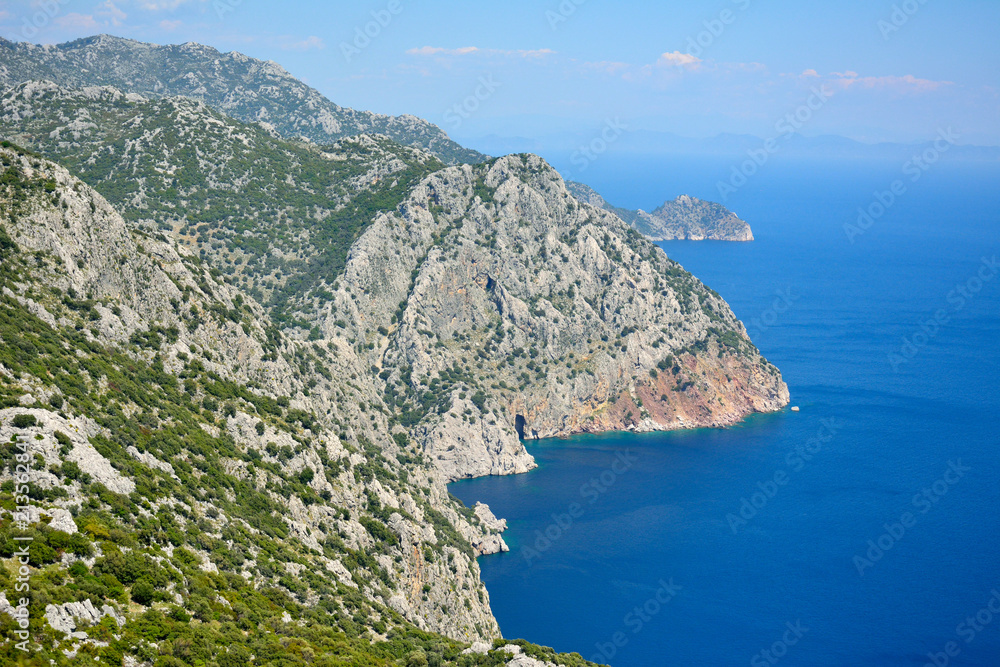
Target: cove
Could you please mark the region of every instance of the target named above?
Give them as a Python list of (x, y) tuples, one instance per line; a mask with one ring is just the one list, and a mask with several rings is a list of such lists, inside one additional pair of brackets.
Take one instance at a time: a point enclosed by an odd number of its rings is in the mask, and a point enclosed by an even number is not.
[[(1000, 618), (987, 610), (1000, 583), (1000, 441), (994, 425), (1000, 407), (1000, 281), (985, 282), (976, 294), (950, 305), (949, 294), (969, 282), (1000, 250), (997, 165), (940, 164), (853, 244), (844, 236), (843, 223), (900, 165), (813, 163), (772, 165), (740, 192), (732, 208), (751, 222), (758, 240), (747, 244), (665, 242), (664, 250), (729, 301), (756, 344), (781, 370), (801, 411), (752, 416), (734, 428), (657, 434), (604, 434), (526, 443), (540, 467), (527, 475), (468, 480), (450, 486), (466, 504), (483, 501), (508, 520), (511, 552), (479, 559), (493, 608), (503, 632), (611, 665), (993, 665), (1000, 659)], [(715, 166), (671, 174), (694, 196), (709, 197)], [(904, 346), (943, 308), (947, 320), (914, 351)], [(646, 192), (654, 186), (635, 170), (612, 162), (594, 165), (636, 175), (631, 187)], [(624, 189), (615, 200), (631, 204)]]

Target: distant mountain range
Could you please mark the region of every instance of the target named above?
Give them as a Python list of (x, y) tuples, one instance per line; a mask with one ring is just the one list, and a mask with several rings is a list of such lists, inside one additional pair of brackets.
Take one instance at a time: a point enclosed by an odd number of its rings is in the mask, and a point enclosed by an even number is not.
[(109, 86), (148, 97), (181, 96), (198, 100), (238, 120), (261, 124), (286, 138), (295, 139), (303, 138), (321, 145), (331, 144), (341, 139), (362, 134), (383, 134), (402, 144), (422, 148), (448, 164), (481, 162), (486, 156), (461, 146), (435, 125), (411, 115), (390, 116), (340, 107), (290, 74), (277, 63), (257, 60), (236, 52), (222, 53), (211, 47), (193, 43), (162, 47), (104, 34), (54, 46), (13, 42), (0, 38), (0, 90), (30, 80), (48, 80), (65, 87)]
[[(615, 152), (640, 154), (715, 155), (733, 157), (745, 156), (748, 151), (759, 151), (763, 146), (767, 138), (741, 134), (723, 134), (707, 138), (689, 138), (670, 133), (645, 130), (632, 130), (623, 134), (614, 144)], [(809, 137), (798, 134), (774, 136), (778, 155), (792, 157), (833, 158), (896, 159), (904, 161), (932, 147), (935, 141), (912, 143), (882, 143), (868, 144), (844, 137), (832, 135)], [(464, 143), (491, 154), (504, 154), (514, 152), (532, 152), (547, 155), (556, 152), (575, 151), (589, 144), (594, 138), (592, 133), (567, 131), (541, 134), (533, 137), (493, 135), (462, 138)], [(973, 160), (1000, 161), (1000, 147), (957, 144), (949, 149), (950, 156)]]

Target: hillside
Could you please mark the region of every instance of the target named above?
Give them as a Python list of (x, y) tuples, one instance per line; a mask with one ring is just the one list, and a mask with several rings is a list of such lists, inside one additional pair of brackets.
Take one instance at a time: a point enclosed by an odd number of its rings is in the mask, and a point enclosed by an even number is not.
[(58, 159), (120, 208), (128, 220), (152, 232), (164, 231), (193, 247), (225, 276), (236, 277), (249, 295), (286, 315), (305, 300), (322, 299), (336, 272), (342, 270), (349, 247), (379, 210), (391, 210), (420, 178), (444, 166), (429, 154), (377, 137), (354, 137), (322, 150), (274, 137), (258, 126), (243, 124), (188, 98), (148, 99), (112, 88), (65, 89), (46, 81), (21, 83), (0, 97), (0, 134)]
[(652, 241), (685, 240), (754, 241), (750, 225), (722, 205), (682, 195), (675, 200), (666, 202), (651, 213), (641, 210), (629, 210), (612, 205), (589, 186), (575, 182), (567, 184), (574, 196), (581, 200), (614, 213)]
[[(75, 88), (44, 81), (19, 81), (0, 96), (0, 135), (29, 147), (0, 147), (0, 442), (20, 432), (35, 443), (29, 480), (34, 507), (26, 528), (37, 540), (32, 562), (32, 629), (46, 661), (80, 664), (120, 663), (124, 654), (144, 665), (328, 664), (577, 665), (583, 661), (524, 643), (505, 651), (475, 557), (505, 551), (504, 524), (486, 507), (465, 508), (447, 492), (447, 482), (471, 476), (524, 473), (535, 465), (522, 440), (610, 430), (642, 431), (732, 425), (750, 413), (779, 410), (789, 399), (778, 369), (763, 359), (726, 303), (613, 213), (574, 198), (561, 176), (538, 156), (518, 155), (450, 167), (429, 152), (366, 133), (320, 148), (232, 118), (199, 101), (106, 86)], [(10, 444), (1, 474), (0, 557), (13, 557), (18, 526), (12, 520), (16, 445)], [(0, 620), (11, 628), (15, 592), (11, 576), (1, 580)]]
[(290, 139), (305, 138), (319, 145), (331, 144), (345, 138), (365, 134), (383, 134), (404, 145), (422, 148), (447, 163), (478, 162), (485, 157), (452, 141), (440, 128), (412, 115), (394, 117), (341, 107), (295, 78), (276, 63), (257, 60), (236, 52), (222, 53), (211, 47), (193, 43), (163, 46), (105, 35), (101, 35), (54, 46), (11, 42), (0, 38), (0, 90), (31, 80), (47, 80), (69, 88), (110, 86), (148, 97), (175, 96), (198, 100), (223, 113), (248, 123), (259, 123)]
[[(212, 275), (195, 257), (180, 255), (173, 243), (132, 232), (106, 201), (63, 169), (8, 145), (0, 150), (0, 211), (3, 217), (0, 313), (0, 433), (5, 453), (0, 515), (0, 557), (15, 556), (17, 536), (30, 536), (31, 628), (38, 664), (120, 664), (124, 655), (159, 664), (247, 664), (272, 664), (268, 656), (325, 664), (419, 664), (419, 655), (462, 665), (495, 665), (504, 652), (458, 657), (471, 641), (491, 641), (499, 636), (473, 556), (502, 548), (501, 527), (484, 506), (474, 512), (457, 505), (404, 432), (390, 424), (367, 383), (348, 380), (360, 371), (335, 345), (273, 339), (260, 308)], [(31, 469), (29, 513), (14, 520), (15, 435), (25, 436)], [(9, 569), (0, 567), (0, 624), (11, 638), (17, 595)], [(286, 359), (305, 359), (316, 365), (311, 392)], [(527, 652), (564, 664), (584, 664), (525, 644)], [(0, 647), (5, 661), (19, 657), (11, 641)], [(341, 379), (337, 386), (323, 380), (324, 372)]]

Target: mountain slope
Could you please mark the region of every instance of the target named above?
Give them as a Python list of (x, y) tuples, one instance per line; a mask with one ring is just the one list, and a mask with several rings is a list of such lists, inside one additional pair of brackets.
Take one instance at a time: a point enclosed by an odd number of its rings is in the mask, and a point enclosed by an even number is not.
[(418, 424), (425, 446), (450, 478), (519, 470), (517, 432), (528, 438), (614, 430), (651, 430), (732, 424), (751, 412), (775, 411), (788, 402), (788, 392), (776, 369), (764, 361), (725, 302), (612, 214), (573, 200), (559, 175), (538, 156), (509, 156), (483, 165), (450, 168), (427, 177), (397, 210), (377, 219), (352, 250), (340, 288), (327, 308), (323, 331), (336, 331), (335, 320), (347, 321), (353, 336), (369, 343), (362, 351), (386, 381), (386, 401)]
[[(506, 654), (481, 644), (478, 653), (460, 656), (470, 641), (498, 637), (474, 556), (501, 549), (500, 525), (483, 506), (472, 512), (455, 503), (402, 431), (390, 425), (371, 391), (356, 360), (335, 345), (290, 341), (267, 330), (265, 312), (172, 243), (132, 231), (106, 201), (63, 169), (5, 143), (0, 150), (0, 439), (5, 445), (0, 481), (0, 628), (12, 639), (19, 598), (11, 565), (23, 535), (32, 538), (29, 557), (31, 654), (25, 664), (88, 665), (121, 664), (127, 655), (137, 664), (322, 664), (395, 665), (400, 658), (411, 664), (494, 665), (507, 663)], [(26, 439), (30, 501), (14, 500), (17, 436)], [(552, 664), (583, 665), (584, 661), (525, 644), (523, 650)], [(304, 360), (312, 365), (311, 388), (291, 366)], [(23, 656), (6, 640), (0, 654), (13, 665)]]
[(251, 123), (262, 123), (288, 138), (306, 138), (322, 146), (358, 134), (385, 134), (401, 144), (419, 147), (432, 153), (447, 163), (478, 162), (485, 156), (454, 143), (440, 128), (411, 115), (394, 117), (340, 107), (292, 76), (277, 63), (260, 61), (236, 52), (223, 54), (210, 47), (192, 43), (168, 46), (161, 46), (105, 35), (101, 35), (55, 46), (11, 42), (0, 38), (0, 90), (31, 80), (49, 80), (65, 87), (109, 86), (148, 97), (179, 96), (198, 100), (234, 118)]
[(529, 156), (505, 158), (481, 165), (445, 168), (429, 156), (383, 140), (361, 137), (324, 152), (278, 140), (185, 99), (146, 100), (110, 89), (66, 90), (48, 83), (27, 83), (0, 98), (0, 129), (60, 157), (137, 221), (153, 218), (153, 228), (177, 236), (229, 282), (269, 307), (275, 326), (315, 340), (336, 339), (377, 376), (369, 379), (395, 419), (410, 428), (447, 478), (524, 471), (533, 464), (517, 438), (624, 429), (647, 430), (731, 424), (752, 412), (779, 409), (788, 397), (777, 371), (762, 359), (725, 303), (612, 214), (574, 201), (559, 175), (540, 159)]
[[(75, 88), (25, 81), (0, 97), (0, 132), (60, 161), (63, 168), (10, 146), (0, 148), (0, 341), (0, 439), (19, 429), (42, 438), (31, 481), (45, 518), (67, 530), (32, 529), (41, 544), (34, 576), (69, 582), (33, 600), (38, 635), (117, 662), (118, 654), (170, 656), (184, 663), (277, 664), (288, 656), (352, 656), (356, 664), (433, 661), (453, 665), (504, 664), (500, 653), (457, 655), (472, 641), (500, 641), (474, 557), (504, 550), (503, 525), (486, 507), (465, 508), (448, 494), (446, 482), (469, 476), (524, 472), (535, 466), (521, 439), (611, 430), (648, 430), (731, 424), (752, 412), (777, 410), (789, 401), (778, 369), (762, 358), (725, 302), (611, 212), (575, 200), (558, 173), (538, 157), (525, 154), (449, 168), (428, 153), (381, 136), (356, 136), (325, 148), (289, 141), (187, 98), (145, 97), (107, 87)], [(87, 601), (101, 610), (88, 641), (66, 639), (67, 620)], [(13, 554), (12, 496), (2, 497), (0, 555)], [(583, 663), (529, 646), (549, 662)], [(203, 649), (205, 645), (245, 647), (247, 653)], [(11, 494), (13, 468), (1, 472)]]
[(750, 225), (722, 205), (682, 195), (672, 202), (667, 202), (650, 213), (640, 210), (635, 211), (613, 206), (589, 186), (573, 182), (566, 185), (578, 199), (616, 214), (645, 236), (654, 241), (677, 240), (695, 240), (754, 241)]
[(0, 97), (0, 135), (34, 147), (68, 166), (122, 210), (130, 222), (140, 223), (152, 231), (168, 231), (194, 247), (226, 276), (238, 276), (245, 291), (285, 315), (305, 300), (321, 298), (342, 268), (350, 245), (379, 210), (392, 208), (421, 177), (444, 166), (430, 155), (383, 138), (355, 137), (323, 150), (274, 137), (258, 126), (243, 124), (187, 98), (148, 99), (106, 87), (67, 89), (48, 82), (25, 82)]

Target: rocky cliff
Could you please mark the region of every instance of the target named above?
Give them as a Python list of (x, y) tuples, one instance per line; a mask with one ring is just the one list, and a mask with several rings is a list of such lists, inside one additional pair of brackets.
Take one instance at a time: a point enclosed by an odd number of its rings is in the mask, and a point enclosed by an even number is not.
[(20, 84), (0, 98), (0, 129), (64, 160), (120, 205), (131, 220), (176, 237), (271, 311), (272, 318), (309, 336), (335, 340), (377, 373), (372, 388), (421, 443), (447, 479), (527, 471), (533, 464), (519, 439), (611, 430), (646, 430), (729, 425), (752, 412), (779, 409), (788, 398), (777, 371), (761, 358), (725, 302), (606, 209), (577, 201), (556, 171), (535, 156), (514, 156), (477, 165), (445, 168), (430, 156), (375, 137), (357, 137), (320, 151), (282, 141), (183, 98), (149, 100), (109, 88), (67, 89), (41, 82)]
[(749, 224), (721, 205), (683, 195), (671, 202), (667, 202), (650, 213), (642, 210), (630, 210), (611, 205), (600, 195), (590, 187), (580, 183), (567, 183), (573, 195), (581, 200), (616, 214), (649, 239), (655, 241), (680, 240), (712, 240), (746, 242), (755, 240)]
[[(179, 252), (173, 240), (135, 233), (104, 199), (60, 167), (9, 146), (0, 150), (0, 197), (3, 295), (0, 299), (0, 440), (24, 433), (33, 444), (32, 496), (48, 514), (70, 508), (75, 519), (64, 528), (31, 521), (27, 528), (46, 549), (31, 559), (34, 566), (83, 564), (61, 601), (113, 605), (125, 613), (128, 594), (83, 585), (92, 572), (127, 588), (142, 574), (123, 574), (114, 564), (129, 554), (151, 558), (153, 584), (164, 587), (150, 602), (172, 603), (208, 621), (254, 598), (238, 588), (251, 581), (260, 594), (281, 590), (278, 612), (302, 619), (315, 612), (352, 617), (378, 637), (400, 621), (466, 641), (494, 639), (499, 634), (473, 557), (505, 548), (495, 518), (483, 507), (476, 514), (451, 500), (440, 478), (397, 428), (395, 435), (369, 382), (350, 380), (366, 372), (355, 355), (338, 355), (337, 341), (296, 342), (274, 333), (262, 308), (216, 277), (194, 256)], [(4, 557), (11, 556), (12, 513), (1, 509)], [(222, 578), (194, 585), (199, 572), (235, 574), (239, 582)], [(8, 443), (1, 479), (12, 480), (14, 447)], [(72, 637), (73, 652), (97, 646), (85, 635)], [(62, 642), (57, 627), (39, 627), (39, 638)], [(60, 531), (78, 536), (72, 546), (52, 536)], [(313, 364), (308, 378), (292, 365)], [(62, 618), (65, 610), (47, 610), (48, 616)]]
[(558, 173), (536, 156), (510, 156), (479, 166), (447, 168), (425, 179), (395, 211), (377, 219), (353, 247), (340, 287), (325, 316), (324, 331), (336, 332), (335, 319), (347, 320), (354, 337), (371, 341), (367, 357), (380, 374), (390, 406), (420, 406), (419, 438), (448, 478), (524, 471), (531, 462), (517, 440), (613, 430), (659, 430), (732, 424), (752, 412), (774, 411), (786, 404), (789, 396), (777, 370), (762, 359), (726, 303), (612, 214), (573, 199)]

